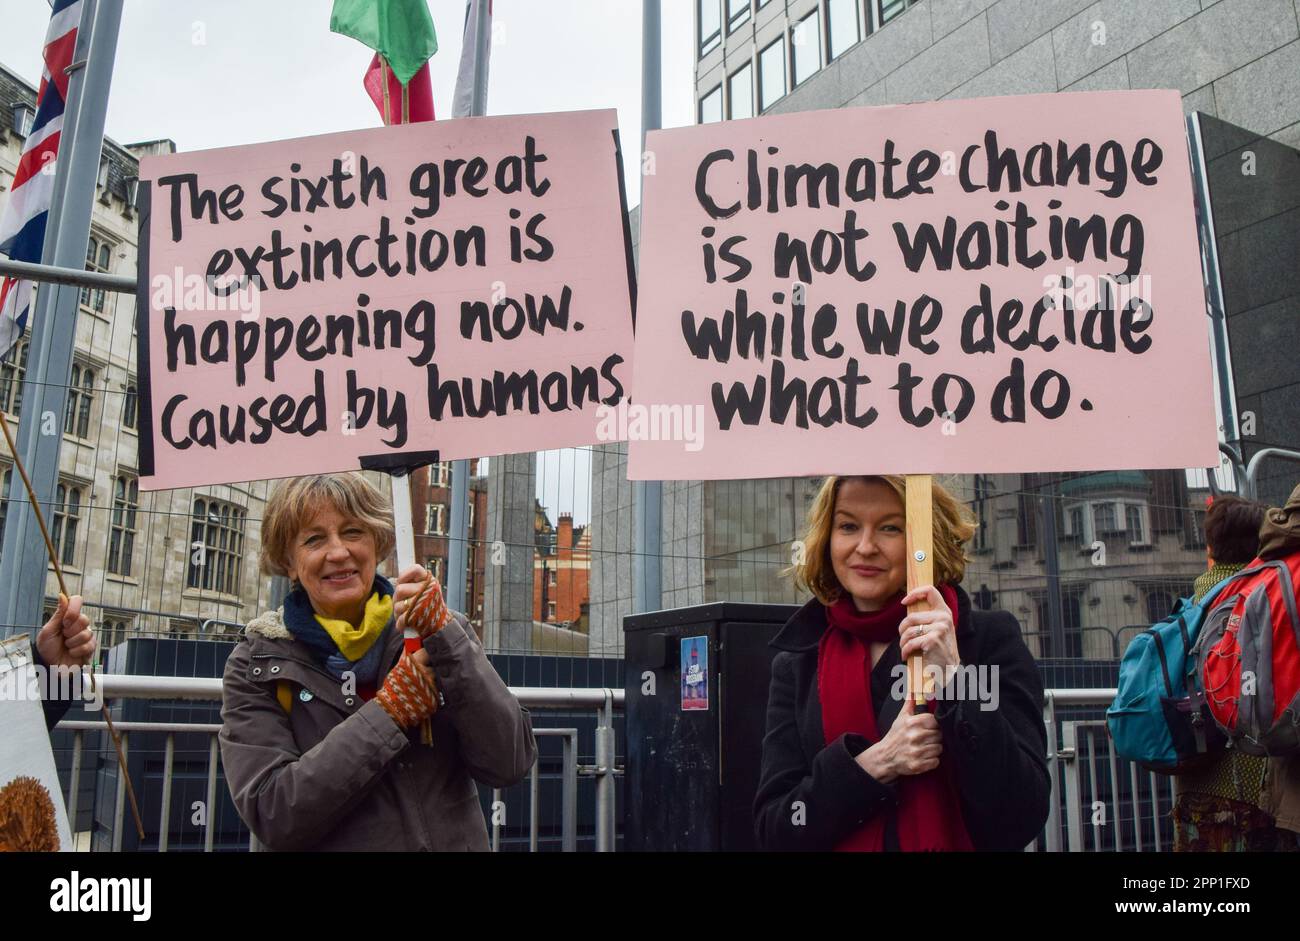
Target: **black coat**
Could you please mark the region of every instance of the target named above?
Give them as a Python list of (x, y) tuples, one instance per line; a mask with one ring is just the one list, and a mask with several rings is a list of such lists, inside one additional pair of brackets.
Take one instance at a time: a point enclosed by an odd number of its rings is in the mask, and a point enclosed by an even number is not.
[[(998, 665), (998, 709), (983, 709), (973, 691), (963, 700), (943, 699), (934, 703), (943, 738), (945, 762), (954, 762), (967, 833), (978, 850), (1021, 850), (1038, 835), (1048, 816), (1050, 785), (1047, 767), (1042, 685), (1036, 664), (1023, 641), (1017, 620), (1007, 612), (972, 611), (969, 596), (958, 586), (957, 643), (962, 665)], [(787, 851), (827, 851), (875, 814), (896, 814), (896, 786), (876, 781), (854, 759), (873, 742), (851, 733), (826, 743), (817, 685), (818, 643), (828, 625), (824, 606), (814, 598), (792, 617), (771, 644), (779, 650), (773, 662), (759, 784), (754, 804), (756, 840), (763, 849)], [(872, 670), (872, 690), (880, 736), (886, 734), (903, 703), (888, 695), (892, 669), (901, 662), (898, 640), (893, 641)], [(887, 820), (886, 849), (897, 849), (896, 827)]]
[[(42, 704), (48, 732), (53, 729), (69, 710), (71, 706), (71, 700), (42, 698)], [(40, 653), (33, 637), (32, 642), (32, 661), (35, 666), (49, 669)], [(54, 685), (47, 683), (42, 690), (43, 696)]]

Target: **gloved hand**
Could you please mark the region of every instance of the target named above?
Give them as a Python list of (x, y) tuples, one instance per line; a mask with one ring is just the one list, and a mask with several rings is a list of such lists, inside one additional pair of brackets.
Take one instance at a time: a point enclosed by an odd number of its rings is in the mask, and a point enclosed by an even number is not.
[[(421, 651), (414, 656), (404, 653), (385, 679), (375, 698), (400, 727), (411, 728), (421, 723), (435, 713), (438, 707), (438, 696), (432, 671), (427, 665), (427, 654)], [(424, 663), (418, 661), (422, 654)]]
[(402, 601), (397, 627), (403, 630), (408, 627), (415, 630), (422, 639), (437, 633), (451, 620), (450, 612), (445, 603), (440, 584), (432, 574), (428, 574), (412, 598)]

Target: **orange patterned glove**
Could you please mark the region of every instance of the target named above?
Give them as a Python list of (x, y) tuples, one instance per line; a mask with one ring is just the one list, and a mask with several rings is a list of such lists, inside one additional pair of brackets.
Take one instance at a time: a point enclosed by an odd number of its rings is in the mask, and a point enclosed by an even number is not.
[(431, 677), (414, 662), (408, 654), (404, 654), (389, 673), (375, 697), (399, 726), (411, 728), (427, 719), (436, 712), (438, 695)]
[(416, 630), (422, 639), (437, 633), (450, 621), (451, 615), (445, 603), (440, 585), (437, 579), (430, 574), (419, 591), (406, 607), (405, 627)]

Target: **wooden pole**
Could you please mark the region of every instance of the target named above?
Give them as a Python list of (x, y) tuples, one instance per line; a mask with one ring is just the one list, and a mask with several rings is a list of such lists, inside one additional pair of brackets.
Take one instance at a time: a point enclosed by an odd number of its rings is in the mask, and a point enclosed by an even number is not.
[[(8, 427), (8, 415), (0, 409), (0, 427), (25, 488), (39, 527), (44, 539), (49, 557), (54, 569), (60, 589), (60, 602), (67, 602), (69, 597), (57, 555), (33, 487)], [(139, 839), (143, 842), (145, 835), (135, 793), (127, 769), (119, 738), (114, 728), (106, 701), (101, 701), (101, 711), (115, 749), (120, 769), (131, 807)], [(92, 693), (98, 691), (93, 660), (90, 664), (90, 684)]]
[[(921, 585), (933, 585), (933, 524), (932, 475), (908, 474), (905, 479), (905, 501), (907, 568), (907, 589), (909, 593)], [(923, 658), (919, 653), (908, 658), (908, 688), (917, 706), (923, 705), (933, 685), (927, 685), (923, 667)], [(930, 611), (929, 602), (921, 600), (907, 606), (909, 613)]]
[(382, 99), (383, 101), (383, 118), (385, 125), (391, 124), (391, 108), (388, 77), (389, 73), (388, 65), (384, 56), (380, 55), (379, 58), (381, 69)]

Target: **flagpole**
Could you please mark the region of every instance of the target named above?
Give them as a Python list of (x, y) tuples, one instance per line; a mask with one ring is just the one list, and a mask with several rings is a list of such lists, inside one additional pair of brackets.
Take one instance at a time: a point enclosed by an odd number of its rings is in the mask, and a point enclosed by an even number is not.
[[(662, 480), (633, 481), (634, 546), (633, 565), (633, 613), (641, 613), (662, 609)], [(643, 0), (642, 71), (642, 113), (641, 154), (645, 153), (645, 143), (648, 132), (661, 126), (661, 13), (659, 0)], [(641, 195), (644, 190), (644, 175), (639, 158), (636, 163)], [(644, 232), (644, 200), (639, 205), (639, 230)]]
[[(84, 267), (123, 0), (86, 0), (70, 73), (59, 154), (56, 160), (55, 196), (50, 212), (42, 263), (76, 270)], [(38, 502), (51, 506), (58, 483), (62, 424), (73, 355), (79, 288), (47, 285), (38, 290), (31, 317), (31, 334), (15, 454), (27, 467)], [(32, 630), (43, 622), (42, 611), (46, 595), (47, 565), (32, 505), (11, 500), (0, 558), (0, 584), (6, 587), (1, 620), (13, 630)], [(42, 433), (52, 420), (54, 434)]]
[(391, 111), (389, 87), (389, 71), (386, 59), (382, 54), (378, 56), (380, 64), (383, 107), (383, 119), (385, 125), (391, 125)]
[[(446, 604), (453, 610), (460, 611), (472, 618), (473, 599), (467, 593), (468, 568), (470, 563), (468, 519), (469, 489), (469, 460), (461, 459), (453, 462), (451, 469), (451, 506), (449, 528), (447, 573), (444, 582)], [(488, 59), (490, 47), (489, 4), (480, 1), (474, 9), (475, 47), (474, 73), (470, 116), (480, 117), (486, 114), (488, 82)], [(453, 117), (465, 117), (455, 112), (453, 100)]]

